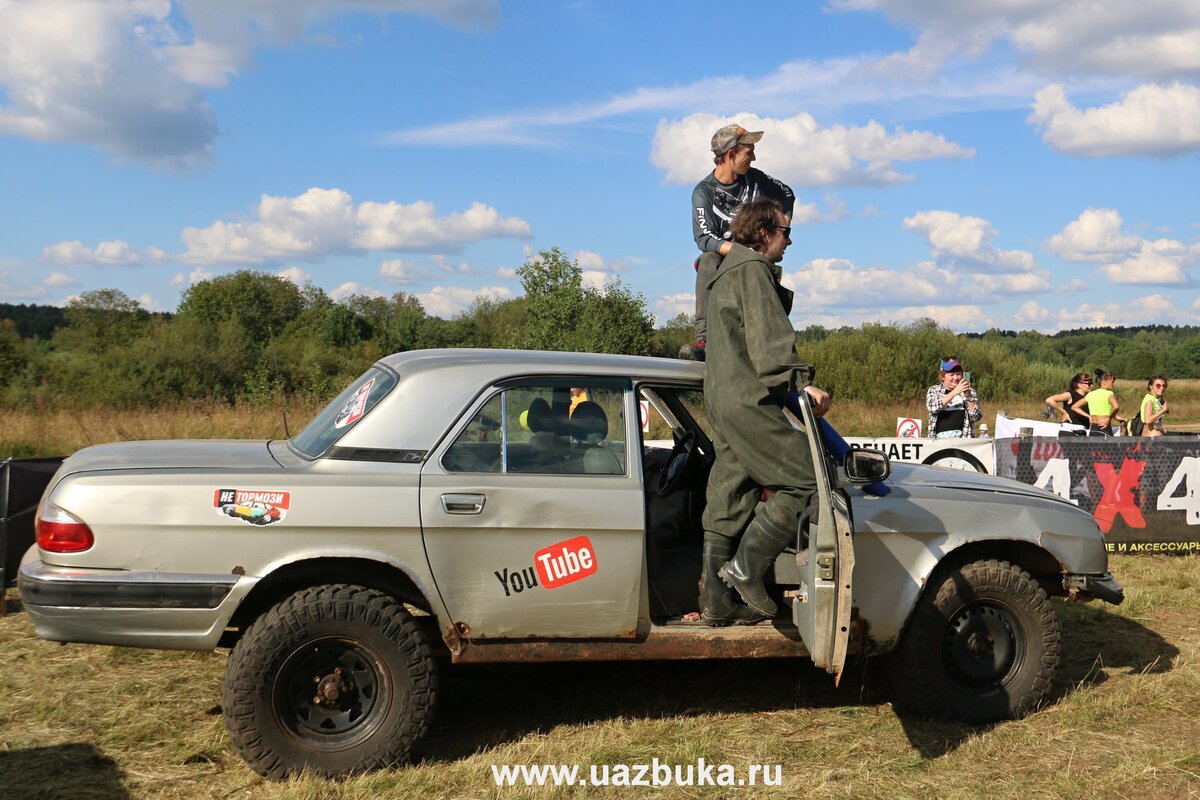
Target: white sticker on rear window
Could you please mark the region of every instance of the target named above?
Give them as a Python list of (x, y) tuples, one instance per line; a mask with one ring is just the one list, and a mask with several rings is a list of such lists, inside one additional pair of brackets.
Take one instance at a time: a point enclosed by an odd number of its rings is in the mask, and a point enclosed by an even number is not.
[(339, 429), (351, 425), (364, 415), (368, 398), (375, 379), (371, 378), (358, 389), (335, 419), (334, 427)]

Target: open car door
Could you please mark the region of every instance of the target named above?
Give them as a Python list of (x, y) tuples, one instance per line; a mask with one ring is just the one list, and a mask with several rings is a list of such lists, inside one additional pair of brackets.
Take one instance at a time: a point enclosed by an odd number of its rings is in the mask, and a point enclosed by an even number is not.
[(785, 409), (795, 426), (808, 436), (817, 479), (817, 500), (820, 511), (815, 525), (810, 521), (806, 548), (802, 537), (796, 552), (801, 579), (800, 591), (793, 601), (793, 619), (815, 665), (831, 673), (839, 681), (845, 662), (849, 643), (854, 555), (850, 509), (844, 493), (834, 490), (830, 463), (807, 394), (801, 393), (802, 419), (797, 419)]

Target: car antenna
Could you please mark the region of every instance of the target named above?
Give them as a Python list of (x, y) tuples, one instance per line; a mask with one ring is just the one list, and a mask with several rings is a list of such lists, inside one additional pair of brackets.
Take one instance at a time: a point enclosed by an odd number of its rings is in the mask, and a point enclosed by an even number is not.
[(278, 354), (274, 346), (273, 326), (268, 325), (269, 343), (271, 350), (272, 362), (277, 379), (281, 379), (278, 386), (280, 408), (283, 426), (285, 435), (285, 439), (291, 439), (288, 423), (286, 408), (286, 395), (281, 377), (278, 360)]

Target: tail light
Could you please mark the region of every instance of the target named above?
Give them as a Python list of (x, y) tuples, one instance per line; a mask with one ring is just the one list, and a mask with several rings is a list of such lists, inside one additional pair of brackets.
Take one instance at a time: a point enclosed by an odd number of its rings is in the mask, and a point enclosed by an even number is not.
[(78, 552), (89, 549), (94, 543), (94, 534), (89, 527), (75, 516), (51, 503), (43, 500), (39, 507), (35, 524), (36, 539), (38, 547), (45, 551), (61, 553)]

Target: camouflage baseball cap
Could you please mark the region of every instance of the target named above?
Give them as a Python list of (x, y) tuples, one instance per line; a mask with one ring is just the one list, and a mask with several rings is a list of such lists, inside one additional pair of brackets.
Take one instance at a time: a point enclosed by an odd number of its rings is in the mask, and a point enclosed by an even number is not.
[(721, 156), (738, 145), (749, 145), (757, 142), (763, 137), (763, 131), (750, 132), (734, 122), (721, 128), (711, 138), (711, 149), (715, 156)]

